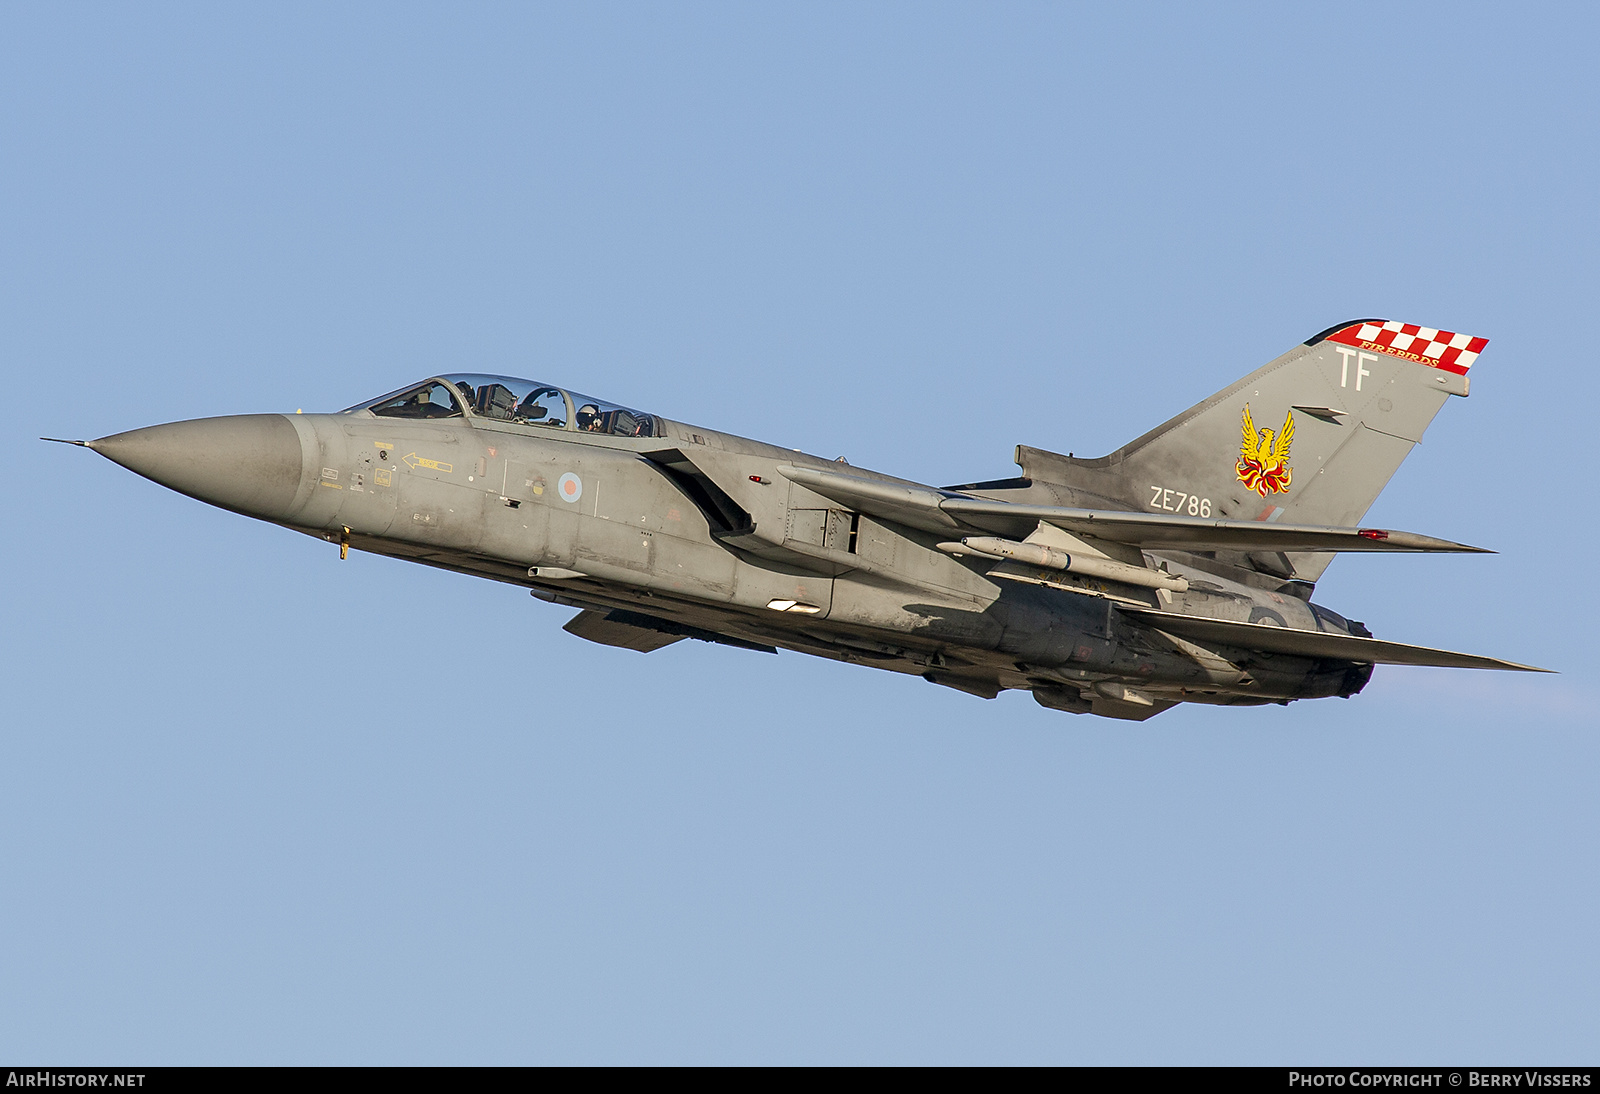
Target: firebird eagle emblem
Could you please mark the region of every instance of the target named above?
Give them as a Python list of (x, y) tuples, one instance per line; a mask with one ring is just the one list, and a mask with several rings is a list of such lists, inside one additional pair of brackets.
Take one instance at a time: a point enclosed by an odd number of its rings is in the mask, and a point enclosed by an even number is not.
[(1295, 427), (1291, 410), (1287, 416), (1284, 424), (1275, 438), (1273, 429), (1256, 430), (1248, 403), (1242, 414), (1242, 443), (1236, 467), (1237, 478), (1248, 488), (1264, 497), (1269, 493), (1287, 492), (1290, 488), (1292, 475), (1288, 460)]

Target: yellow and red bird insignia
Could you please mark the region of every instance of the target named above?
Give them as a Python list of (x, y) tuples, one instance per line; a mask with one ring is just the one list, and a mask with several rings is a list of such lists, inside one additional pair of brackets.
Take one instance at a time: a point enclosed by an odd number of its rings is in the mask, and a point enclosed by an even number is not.
[(1287, 416), (1284, 424), (1275, 438), (1273, 429), (1256, 430), (1248, 403), (1244, 409), (1242, 419), (1242, 443), (1236, 469), (1238, 480), (1263, 497), (1270, 493), (1287, 492), (1290, 488), (1292, 473), (1288, 460), (1295, 427), (1291, 410)]

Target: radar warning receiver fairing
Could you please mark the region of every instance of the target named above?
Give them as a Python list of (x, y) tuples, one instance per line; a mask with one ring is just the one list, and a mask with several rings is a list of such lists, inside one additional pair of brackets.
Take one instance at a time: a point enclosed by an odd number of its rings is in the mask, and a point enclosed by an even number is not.
[(1367, 628), (1313, 602), (1314, 585), (1337, 552), (1475, 552), (1479, 548), (1359, 522), (1445, 401), (1468, 394), (1468, 371), (1486, 342), (1468, 335), (1375, 319), (1337, 325), (1108, 456), (1088, 460), (1018, 445), (1019, 477), (937, 488), (645, 413), (543, 382), (489, 375), (439, 375), (335, 414), (251, 414), (175, 422), (81, 443), (143, 476), (202, 501), (330, 541), (344, 558), (352, 547), (524, 587), (541, 600), (579, 610), (564, 629), (595, 642), (645, 653), (690, 638), (758, 651), (785, 649), (909, 674), (987, 699), (1014, 688), (1057, 710), (1140, 721), (1182, 702), (1246, 706), (1359, 693), (1378, 664), (1542, 671), (1508, 661), (1376, 639)]

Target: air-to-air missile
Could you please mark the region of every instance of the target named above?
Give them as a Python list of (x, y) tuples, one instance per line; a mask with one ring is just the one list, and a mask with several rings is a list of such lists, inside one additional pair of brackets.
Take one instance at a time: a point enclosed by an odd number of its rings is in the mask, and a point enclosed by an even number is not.
[(1529, 665), (1375, 639), (1367, 628), (1313, 602), (1315, 583), (1338, 552), (1474, 552), (1479, 548), (1401, 531), (1361, 527), (1360, 520), (1443, 404), (1468, 392), (1468, 371), (1486, 342), (1478, 337), (1374, 319), (1336, 325), (1104, 458), (1086, 459), (1018, 445), (1019, 476), (936, 488), (617, 405), (547, 383), (494, 375), (438, 375), (332, 414), (258, 414), (173, 422), (79, 443), (158, 483), (207, 503), (353, 548), (526, 587), (537, 599), (579, 610), (564, 629), (590, 641), (646, 653), (688, 638), (768, 652), (785, 649), (909, 674), (986, 699), (1015, 688), (1058, 710), (1140, 721), (1182, 702), (1252, 705), (1359, 693), (1378, 663), (1525, 670)]

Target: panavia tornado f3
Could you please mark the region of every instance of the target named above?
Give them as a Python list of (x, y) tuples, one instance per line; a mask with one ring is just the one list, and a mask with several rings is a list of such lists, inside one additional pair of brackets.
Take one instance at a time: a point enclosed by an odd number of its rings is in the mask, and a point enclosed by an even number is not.
[(1314, 585), (1337, 552), (1476, 552), (1479, 548), (1359, 522), (1448, 397), (1468, 395), (1468, 371), (1485, 339), (1373, 318), (1334, 326), (1108, 456), (1089, 460), (1018, 445), (1019, 477), (936, 488), (642, 412), (541, 382), (494, 375), (440, 375), (336, 413), (243, 415), (174, 422), (81, 443), (134, 472), (196, 499), (352, 548), (526, 587), (537, 599), (579, 610), (564, 629), (590, 641), (646, 653), (688, 638), (772, 653), (780, 648), (909, 674), (986, 699), (1015, 688), (1056, 710), (1140, 721), (1183, 702), (1242, 706), (1357, 694), (1379, 664), (1541, 671), (1507, 661), (1388, 641), (1312, 600)]

